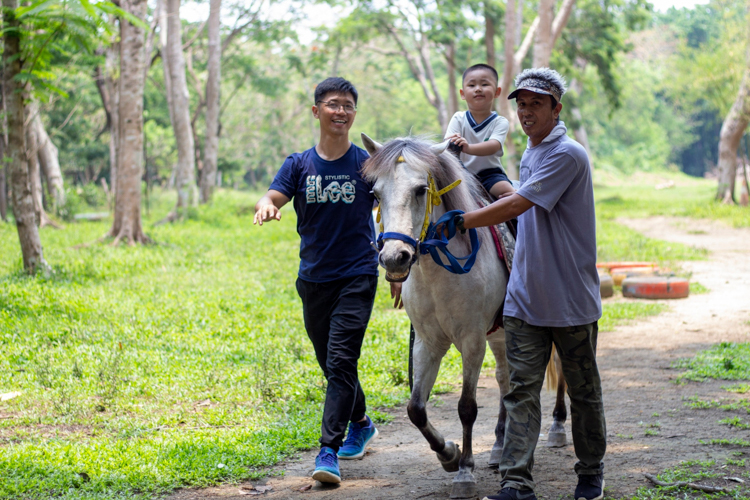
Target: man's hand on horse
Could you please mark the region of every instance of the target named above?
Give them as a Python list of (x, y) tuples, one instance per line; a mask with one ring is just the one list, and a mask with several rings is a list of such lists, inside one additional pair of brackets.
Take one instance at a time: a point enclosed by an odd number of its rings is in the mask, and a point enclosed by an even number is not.
[(391, 294), (391, 298), (394, 299), (394, 308), (399, 309), (403, 308), (403, 301), (401, 297), (402, 283), (398, 282), (390, 282)]
[(266, 204), (259, 208), (256, 212), (254, 218), (254, 224), (263, 225), (263, 223), (273, 219), (277, 220), (281, 220), (281, 213), (279, 209), (273, 204)]

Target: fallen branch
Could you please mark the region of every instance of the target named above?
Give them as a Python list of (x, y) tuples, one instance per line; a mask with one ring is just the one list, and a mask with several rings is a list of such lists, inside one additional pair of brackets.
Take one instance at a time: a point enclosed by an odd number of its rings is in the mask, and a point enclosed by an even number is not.
[(684, 481), (668, 483), (658, 480), (655, 475), (648, 473), (644, 473), (644, 476), (656, 486), (665, 487), (685, 487), (710, 493), (720, 493), (731, 494), (733, 490), (721, 487), (717, 487)]

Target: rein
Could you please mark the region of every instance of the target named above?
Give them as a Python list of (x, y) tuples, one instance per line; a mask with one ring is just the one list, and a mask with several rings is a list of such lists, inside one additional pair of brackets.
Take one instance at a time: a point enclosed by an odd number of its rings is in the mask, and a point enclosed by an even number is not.
[[(377, 248), (381, 252), (385, 240), (394, 239), (402, 241), (413, 246), (415, 250), (411, 264), (415, 263), (420, 254), (424, 255), (429, 253), (435, 263), (454, 274), (466, 274), (471, 270), (480, 247), (476, 229), (469, 229), (471, 253), (464, 257), (454, 257), (447, 248), (449, 242), (456, 234), (454, 216), (465, 212), (458, 210), (448, 211), (433, 224), (429, 221), (434, 207), (442, 204), (441, 196), (462, 183), (460, 178), (439, 191), (436, 186), (432, 175), (428, 174), (427, 206), (419, 240), (405, 234), (396, 232), (384, 232), (384, 226), (381, 217), (380, 205), (378, 205), (376, 220), (379, 224), (380, 230), (377, 240)], [(443, 224), (448, 231), (448, 237), (444, 235), (442, 228), (438, 233), (437, 228)], [(448, 264), (443, 263), (440, 253), (446, 256)], [(405, 162), (403, 156), (399, 156), (397, 163)], [(462, 266), (459, 261), (467, 261)]]

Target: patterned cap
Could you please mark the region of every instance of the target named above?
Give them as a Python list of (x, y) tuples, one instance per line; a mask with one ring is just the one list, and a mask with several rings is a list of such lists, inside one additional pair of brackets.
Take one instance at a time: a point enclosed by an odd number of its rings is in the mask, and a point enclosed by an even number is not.
[(540, 94), (549, 95), (559, 102), (566, 91), (564, 79), (556, 71), (546, 68), (531, 68), (523, 71), (516, 79), (516, 90), (508, 96), (508, 100), (516, 98), (521, 90), (526, 90)]

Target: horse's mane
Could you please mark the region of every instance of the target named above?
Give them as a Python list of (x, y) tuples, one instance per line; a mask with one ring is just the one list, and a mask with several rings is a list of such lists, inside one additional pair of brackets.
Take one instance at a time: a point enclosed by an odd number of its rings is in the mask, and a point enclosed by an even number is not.
[(454, 210), (471, 211), (491, 202), (481, 185), (469, 171), (465, 169), (457, 158), (448, 151), (436, 157), (429, 148), (434, 143), (426, 139), (412, 136), (394, 139), (386, 143), (370, 158), (364, 164), (362, 174), (367, 181), (374, 183), (377, 178), (389, 174), (399, 167), (398, 159), (401, 155), (409, 165), (420, 169), (427, 173), (431, 173), (434, 179), (438, 190), (442, 189), (456, 180), (461, 178), (462, 184), (442, 195), (443, 204), (446, 211)]

